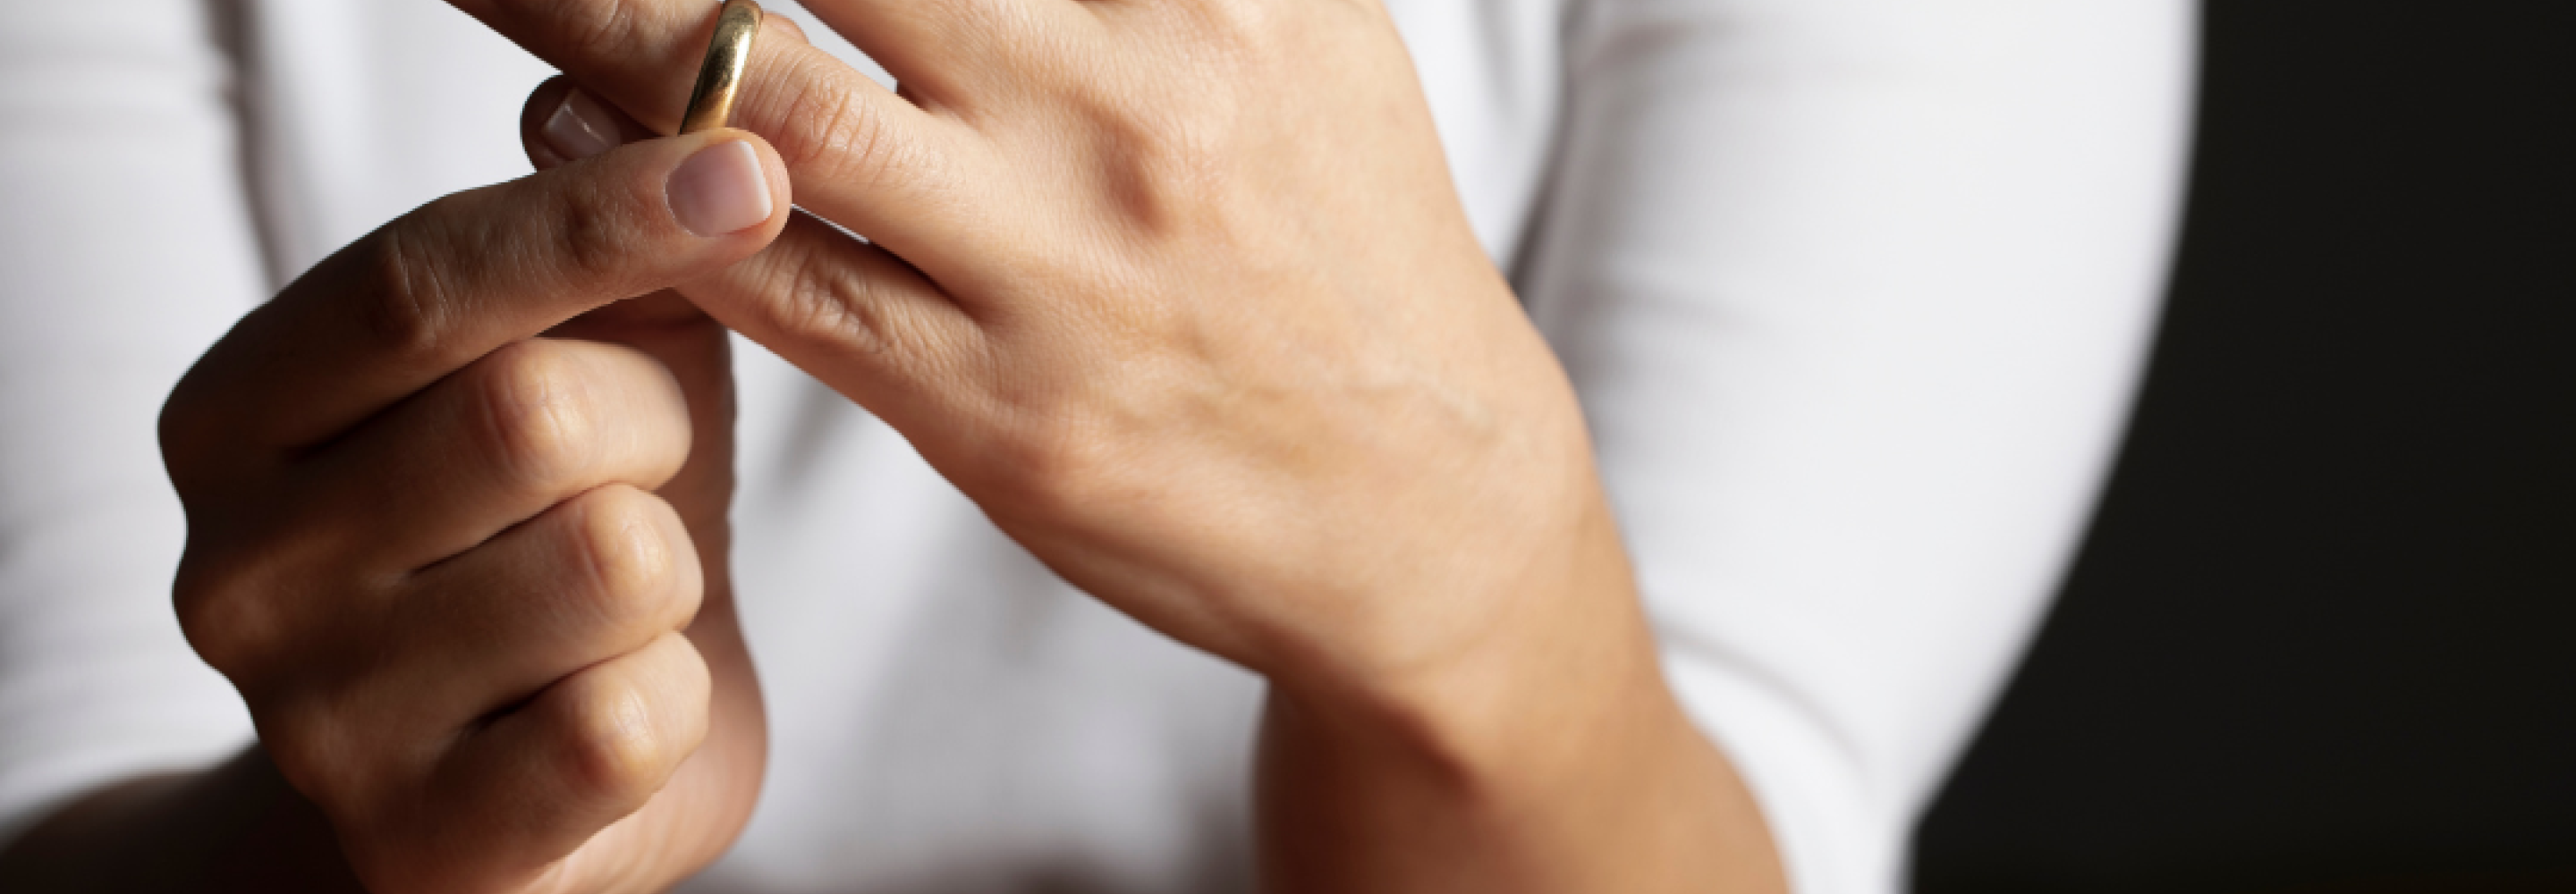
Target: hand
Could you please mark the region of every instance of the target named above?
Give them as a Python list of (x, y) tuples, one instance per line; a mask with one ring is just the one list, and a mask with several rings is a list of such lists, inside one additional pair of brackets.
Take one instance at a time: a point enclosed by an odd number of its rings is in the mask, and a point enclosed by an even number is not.
[(276, 770), (327, 816), (349, 867), (376, 893), (656, 891), (721, 854), (748, 817), (762, 776), (766, 726), (735, 618), (725, 565), (731, 462), (730, 376), (724, 331), (664, 287), (716, 271), (761, 249), (783, 226), (788, 200), (783, 167), (760, 139), (729, 130), (639, 143), (575, 162), (620, 140), (542, 144), (565, 91), (557, 87), (530, 107), (531, 153), (552, 171), (433, 202), (338, 252), (245, 319), (184, 378), (163, 413), (164, 453), (190, 522), (175, 598), (188, 640), (241, 690)]
[[(1004, 528), (1069, 580), (1166, 632), (1301, 687), (1370, 689), (1459, 660), (1586, 564), (1619, 563), (1569, 386), (1466, 224), (1401, 43), (1372, 3), (1098, 4), (977, 0), (893, 4), (857, 0), (815, 6), (898, 76), (904, 95), (887, 93), (774, 26), (763, 42), (736, 118), (782, 147), (806, 207), (871, 237), (868, 246), (801, 219), (765, 255), (692, 286), (691, 298), (890, 421)], [(666, 126), (679, 112), (667, 96), (708, 14), (691, 3), (621, 3), (615, 30), (579, 20), (611, 3), (459, 2), (617, 101)]]
[[(888, 421), (1007, 532), (1067, 580), (1163, 632), (1263, 673), (1273, 684), (1261, 761), (1264, 870), (1274, 887), (1305, 890), (1645, 890), (1775, 886), (1777, 869), (1749, 797), (1666, 691), (1569, 383), (1468, 228), (1407, 56), (1384, 9), (1370, 0), (814, 0), (808, 8), (886, 67), (903, 87), (890, 93), (806, 44), (775, 16), (754, 53), (733, 120), (779, 147), (805, 208), (869, 237), (865, 243), (801, 217), (762, 255), (687, 286), (689, 298)], [(646, 0), (451, 0), (647, 123), (669, 128), (714, 14), (703, 4)]]

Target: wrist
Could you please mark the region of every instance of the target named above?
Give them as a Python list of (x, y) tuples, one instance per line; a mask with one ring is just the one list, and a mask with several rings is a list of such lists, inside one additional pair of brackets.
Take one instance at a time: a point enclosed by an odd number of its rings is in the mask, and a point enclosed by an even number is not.
[(1604, 506), (1585, 520), (1556, 570), (1499, 599), (1475, 636), (1433, 658), (1367, 665), (1355, 673), (1273, 674), (1269, 725), (1298, 740), (1388, 761), (1450, 784), (1478, 789), (1549, 784), (1599, 769), (1605, 752), (1649, 747), (1677, 733), (1696, 736), (1665, 683), (1653, 638), (1636, 595), (1627, 560)]
[(1337, 685), (1275, 676), (1257, 754), (1257, 811), (1264, 889), (1281, 892), (1779, 890), (1761, 876), (1775, 866), (1759, 816), (1731, 769), (1691, 724), (1664, 683), (1656, 650), (1604, 511), (1599, 536), (1582, 538), (1583, 572), (1512, 602), (1474, 646), (1437, 661)]
[(1548, 583), (1504, 602), (1473, 647), (1338, 686), (1276, 676), (1257, 755), (1256, 808), (1262, 888), (1282, 894), (1462, 891), (1780, 892), (1787, 889), (1766, 823), (1741, 777), (1686, 716), (1668, 686), (1607, 507), (1601, 505), (1581, 526), (1564, 573), (1533, 577)]

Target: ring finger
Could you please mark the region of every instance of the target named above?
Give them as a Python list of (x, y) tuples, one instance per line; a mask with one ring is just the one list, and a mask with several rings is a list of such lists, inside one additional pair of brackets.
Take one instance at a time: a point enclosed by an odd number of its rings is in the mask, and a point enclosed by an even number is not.
[(448, 729), (519, 702), (579, 669), (633, 651), (662, 635), (687, 627), (705, 593), (702, 567), (687, 531), (671, 506), (649, 493), (624, 485), (609, 485), (575, 496), (463, 555), (423, 570), (394, 590), (385, 622), (390, 631), (379, 663), (356, 685), (407, 694), (404, 711), (416, 722)]

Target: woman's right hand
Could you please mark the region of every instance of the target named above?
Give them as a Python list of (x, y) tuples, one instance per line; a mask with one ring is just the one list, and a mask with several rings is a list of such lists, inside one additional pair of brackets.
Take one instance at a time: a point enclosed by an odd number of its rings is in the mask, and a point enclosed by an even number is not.
[(724, 331), (666, 289), (752, 256), (780, 232), (790, 206), (784, 166), (758, 136), (723, 130), (617, 146), (624, 119), (556, 84), (532, 102), (528, 133), (544, 173), (432, 202), (335, 254), (242, 321), (198, 362), (172, 395), (161, 421), (165, 458), (190, 523), (174, 599), (189, 642), (240, 689), (277, 771), (327, 816), (351, 870), (378, 892), (656, 891), (718, 856), (746, 821), (761, 779), (766, 730), (723, 569), (731, 481), (729, 369)]

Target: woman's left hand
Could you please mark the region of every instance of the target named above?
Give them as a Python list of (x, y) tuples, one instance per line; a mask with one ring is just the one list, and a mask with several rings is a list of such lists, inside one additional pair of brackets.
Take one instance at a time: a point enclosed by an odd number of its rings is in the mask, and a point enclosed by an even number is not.
[[(1005, 530), (1070, 582), (1167, 634), (1266, 674), (1275, 688), (1263, 755), (1265, 870), (1279, 886), (1338, 890), (1701, 889), (1721, 878), (1777, 883), (1766, 837), (1738, 783), (1665, 692), (1570, 385), (1468, 227), (1407, 54), (1384, 8), (1371, 0), (818, 0), (809, 7), (897, 76), (901, 94), (883, 90), (772, 16), (754, 54), (732, 123), (767, 137), (788, 163), (801, 206), (870, 237), (866, 243), (802, 218), (762, 254), (686, 291), (690, 299), (884, 418)], [(657, 130), (670, 131), (714, 19), (710, 4), (677, 0), (452, 0)]]

